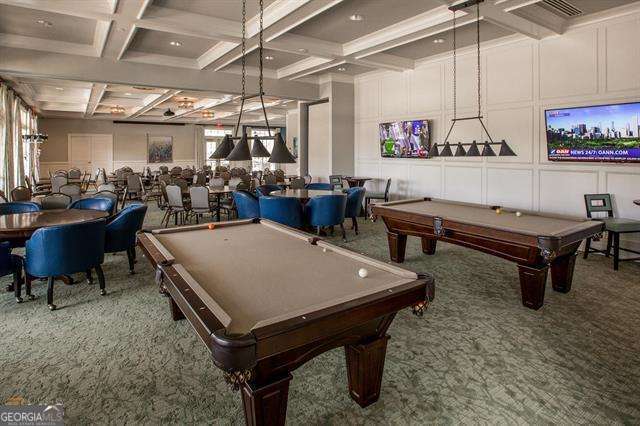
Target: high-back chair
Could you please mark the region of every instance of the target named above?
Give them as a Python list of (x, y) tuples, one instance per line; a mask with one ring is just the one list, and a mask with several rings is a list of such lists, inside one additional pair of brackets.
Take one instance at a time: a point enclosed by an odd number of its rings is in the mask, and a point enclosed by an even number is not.
[(161, 174), (165, 175), (168, 174), (169, 171), (168, 166), (160, 166), (159, 169), (161, 173)]
[(70, 205), (72, 201), (71, 197), (65, 194), (59, 193), (54, 193), (46, 196), (41, 199), (40, 202), (43, 210), (62, 209), (66, 209)]
[(199, 186), (204, 186), (206, 183), (206, 176), (205, 172), (199, 172), (195, 174), (193, 178), (193, 184)]
[(275, 175), (271, 174), (267, 175), (264, 175), (263, 179), (263, 183), (266, 184), (273, 185), (277, 184), (277, 178)]
[(80, 199), (81, 195), (81, 189), (80, 185), (76, 184), (65, 184), (60, 187), (59, 192), (68, 195), (72, 198), (72, 202)]
[(53, 302), (53, 295), (55, 276), (67, 275), (84, 272), (89, 276), (93, 268), (97, 273), (101, 295), (106, 295), (104, 275), (101, 266), (104, 259), (105, 227), (106, 223), (105, 219), (41, 228), (35, 231), (31, 237), (26, 243), (25, 269), (27, 274), (34, 277), (48, 278), (47, 303), (50, 310), (55, 310), (56, 306)]
[(92, 197), (93, 198), (105, 198), (109, 199), (113, 202), (113, 206), (111, 211), (109, 212), (111, 216), (115, 215), (117, 212), (118, 202), (119, 198), (118, 194), (112, 191), (104, 190), (96, 192)]
[[(15, 298), (17, 303), (21, 303), (23, 300), (21, 296), (21, 288), (23, 281), (23, 259), (19, 256), (11, 253), (11, 246), (8, 241), (0, 242), (0, 277), (1, 277), (11, 274), (13, 275), (13, 286)], [(27, 296), (31, 298), (31, 291), (30, 280), (27, 283)]]
[(56, 175), (52, 177), (50, 181), (51, 185), (51, 192), (55, 193), (60, 192), (60, 190), (61, 186), (66, 185), (68, 182), (66, 175)]
[(232, 194), (235, 206), (237, 210), (238, 219), (251, 219), (260, 217), (260, 211), (258, 198), (249, 192), (245, 191), (234, 191)]
[(97, 192), (104, 191), (109, 191), (114, 192), (116, 191), (116, 187), (114, 184), (110, 183), (106, 183), (104, 184), (100, 184), (97, 189), (99, 191)]
[(179, 186), (183, 192), (187, 192), (189, 186), (187, 181), (184, 179), (180, 178), (176, 178), (172, 180), (173, 184)]
[(128, 206), (119, 212), (117, 216), (106, 226), (105, 245), (104, 247), (105, 253), (113, 253), (126, 251), (129, 263), (129, 273), (134, 274), (136, 234), (142, 227), (147, 210), (147, 205), (135, 203)]
[(80, 179), (82, 175), (82, 173), (80, 169), (76, 168), (73, 168), (69, 170), (67, 174), (68, 179)]
[(339, 225), (341, 229), (343, 239), (347, 239), (343, 223), (345, 218), (345, 212), (347, 199), (346, 195), (339, 194), (333, 195), (324, 195), (311, 198), (305, 206), (305, 212), (308, 223), (312, 226), (316, 227), (318, 235), (320, 234), (322, 227)]
[(258, 186), (256, 189), (256, 194), (258, 197), (271, 195), (269, 194), (272, 192), (276, 191), (280, 191), (283, 189), (279, 186), (274, 184), (265, 184)]
[(238, 185), (238, 184), (242, 182), (242, 180), (238, 177), (232, 177), (229, 181), (228, 185), (231, 189), (235, 189)]
[(224, 179), (220, 177), (215, 177), (217, 178), (212, 178), (209, 183), (210, 186), (214, 188), (220, 188), (224, 187), (225, 183)]
[(175, 166), (171, 169), (170, 174), (175, 177), (176, 177), (181, 175), (182, 171), (182, 167), (178, 166)]
[(343, 187), (343, 179), (342, 175), (330, 175), (329, 180), (329, 182), (335, 190), (337, 188), (342, 189)]
[(345, 211), (345, 218), (351, 218), (352, 222), (352, 229), (354, 229), (356, 235), (358, 235), (358, 227), (357, 216), (360, 214), (366, 190), (362, 187), (354, 187), (347, 190), (347, 201)]
[(74, 202), (67, 208), (71, 209), (94, 210), (106, 212), (110, 214), (114, 209), (114, 202), (112, 199), (105, 197), (97, 197), (93, 196), (95, 197), (89, 198), (81, 199)]
[(5, 203), (0, 203), (0, 215), (14, 214), (34, 212), (37, 212), (41, 210), (41, 206), (39, 204), (32, 202), (9, 202)]
[(259, 207), (260, 217), (292, 227), (297, 228), (301, 228), (303, 225), (303, 215), (302, 206), (299, 199), (294, 197), (285, 197), (263, 196), (259, 198)]
[(129, 199), (140, 199), (140, 200), (144, 199), (145, 192), (141, 177), (137, 174), (131, 174), (127, 176), (127, 189), (125, 197)]
[[(587, 259), (589, 253), (595, 252), (604, 253), (606, 257), (610, 257), (611, 250), (613, 247), (613, 264), (614, 270), (619, 270), (619, 262), (640, 260), (640, 257), (635, 257), (620, 259), (619, 255), (621, 251), (627, 252), (640, 255), (640, 251), (620, 247), (620, 234), (640, 233), (640, 221), (632, 219), (619, 218), (615, 218), (611, 194), (584, 194), (587, 216), (589, 218), (604, 222), (607, 233), (607, 245), (606, 250), (599, 250), (591, 247), (592, 238), (587, 238), (583, 258)], [(593, 213), (600, 214), (604, 214), (604, 217), (593, 217)]]
[(189, 213), (195, 216), (196, 220), (196, 223), (199, 223), (199, 217), (201, 217), (205, 214), (211, 212), (211, 207), (209, 203), (209, 191), (207, 187), (201, 186), (193, 186), (189, 188), (189, 192), (191, 203)]
[(389, 194), (391, 183), (390, 177), (386, 182), (384, 192), (367, 192), (365, 196), (365, 212), (368, 216), (368, 208), (371, 200), (382, 200), (385, 202), (389, 202)]
[(167, 211), (165, 215), (166, 219), (165, 227), (168, 226), (169, 221), (172, 215), (175, 220), (175, 225), (184, 223), (184, 216), (186, 209), (183, 203), (182, 192), (181, 188), (177, 185), (166, 185), (167, 203)]
[(19, 186), (13, 189), (12, 189), (10, 194), (12, 202), (13, 201), (31, 201), (32, 193), (32, 192), (28, 187), (24, 186)]
[(305, 187), (305, 182), (304, 178), (303, 178), (297, 177), (299, 178), (295, 178), (290, 181), (290, 188), (293, 189), (304, 189)]
[(224, 171), (220, 173), (220, 177), (225, 181), (225, 184), (227, 181), (228, 183), (231, 178), (231, 173), (227, 171)]

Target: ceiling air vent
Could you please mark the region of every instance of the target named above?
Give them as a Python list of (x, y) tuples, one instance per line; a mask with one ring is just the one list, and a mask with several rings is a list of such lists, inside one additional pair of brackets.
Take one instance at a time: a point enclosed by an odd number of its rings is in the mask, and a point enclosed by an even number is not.
[(566, 16), (571, 17), (579, 16), (583, 14), (583, 11), (579, 9), (570, 3), (564, 0), (543, 0), (542, 3), (554, 12), (559, 13)]

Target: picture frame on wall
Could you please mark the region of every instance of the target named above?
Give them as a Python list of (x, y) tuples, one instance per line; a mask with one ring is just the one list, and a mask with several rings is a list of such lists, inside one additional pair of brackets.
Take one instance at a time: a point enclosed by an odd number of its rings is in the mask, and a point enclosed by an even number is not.
[(153, 135), (147, 134), (147, 152), (148, 154), (147, 163), (169, 163), (173, 162), (173, 136)]

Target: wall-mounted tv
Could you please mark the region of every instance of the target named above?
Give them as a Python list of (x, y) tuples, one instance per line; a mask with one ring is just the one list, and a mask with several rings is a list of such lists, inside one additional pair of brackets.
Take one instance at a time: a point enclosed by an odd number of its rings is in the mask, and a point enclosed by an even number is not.
[(640, 102), (630, 103), (545, 110), (548, 159), (552, 161), (587, 161), (610, 162), (640, 162)]
[(399, 121), (379, 124), (379, 139), (381, 155), (386, 158), (427, 158), (430, 147), (430, 128), (428, 120), (413, 120), (409, 121)]

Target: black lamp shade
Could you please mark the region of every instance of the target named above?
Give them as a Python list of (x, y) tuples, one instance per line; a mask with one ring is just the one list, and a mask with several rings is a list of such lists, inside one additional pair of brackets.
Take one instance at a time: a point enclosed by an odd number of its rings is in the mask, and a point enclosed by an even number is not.
[(438, 157), (439, 155), (438, 148), (438, 144), (436, 143), (434, 143), (431, 147), (428, 153), (428, 157), (431, 158)]
[(210, 155), (209, 159), (224, 159), (229, 155), (233, 148), (233, 143), (229, 135), (225, 135), (222, 141), (211, 156)]
[(456, 151), (454, 155), (456, 157), (461, 157), (466, 156), (466, 152), (464, 148), (460, 142), (457, 145)]
[(226, 158), (227, 160), (232, 161), (248, 161), (252, 159), (250, 151), (246, 133), (244, 133), (241, 138), (233, 149)]
[(504, 139), (503, 139), (501, 143), (499, 154), (501, 156), (516, 156), (515, 152), (510, 148)]
[(481, 155), (484, 157), (485, 156), (496, 156), (496, 155), (490, 144), (486, 141), (485, 141)]
[(471, 157), (476, 157), (481, 155), (477, 144), (475, 140), (474, 140), (467, 151), (466, 156)]
[(269, 157), (270, 155), (269, 151), (268, 151), (259, 138), (255, 137), (251, 150), (251, 156), (255, 158), (260, 158)]
[(290, 152), (287, 147), (280, 133), (276, 133), (274, 142), (274, 146), (268, 161), (271, 163), (296, 163), (296, 160)]
[(453, 155), (450, 144), (449, 142), (446, 142), (440, 154), (441, 157), (450, 157)]

